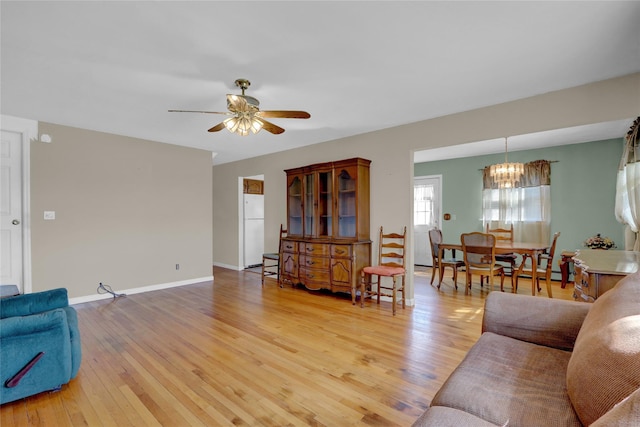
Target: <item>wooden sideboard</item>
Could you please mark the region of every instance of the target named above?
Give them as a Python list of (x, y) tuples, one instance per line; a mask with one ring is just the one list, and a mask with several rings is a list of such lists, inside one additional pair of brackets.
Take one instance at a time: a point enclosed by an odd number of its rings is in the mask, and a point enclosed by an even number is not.
[(574, 288), (574, 298), (583, 301), (592, 302), (605, 292), (614, 287), (617, 282), (627, 275), (638, 271), (640, 263), (640, 252), (612, 250), (594, 250), (587, 249), (577, 251), (573, 258), (575, 271)]
[(281, 281), (303, 285), (310, 290), (327, 289), (333, 292), (351, 292), (353, 286), (359, 281), (361, 268), (371, 264), (371, 248), (369, 214), (370, 196), (369, 191), (369, 160), (357, 158), (315, 164), (287, 170), (287, 237), (283, 238), (281, 246)]
[(358, 283), (361, 269), (371, 264), (370, 247), (370, 242), (363, 241), (359, 242), (340, 241), (311, 241), (302, 239), (284, 238), (283, 244), (281, 280), (294, 284), (302, 284), (308, 289), (316, 290), (325, 289), (335, 292), (351, 293), (353, 283)]

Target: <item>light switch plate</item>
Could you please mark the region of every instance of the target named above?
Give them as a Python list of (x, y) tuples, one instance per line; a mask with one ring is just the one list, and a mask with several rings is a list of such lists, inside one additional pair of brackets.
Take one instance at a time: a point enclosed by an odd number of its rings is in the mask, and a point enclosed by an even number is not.
[(44, 211), (44, 220), (55, 220), (55, 211)]

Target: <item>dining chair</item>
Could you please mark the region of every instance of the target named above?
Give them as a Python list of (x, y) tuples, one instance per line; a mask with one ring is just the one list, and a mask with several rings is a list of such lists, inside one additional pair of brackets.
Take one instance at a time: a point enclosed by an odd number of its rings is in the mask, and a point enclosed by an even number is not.
[[(496, 254), (496, 261), (505, 267), (509, 267), (508, 272), (511, 278), (512, 288), (515, 292), (515, 277), (518, 255), (514, 252), (510, 252), (512, 253)], [(486, 223), (485, 232), (496, 236), (496, 242), (514, 242), (514, 237), (513, 224), (509, 224), (509, 228), (505, 228), (498, 226), (495, 228), (490, 228), (490, 223)], [(507, 274), (507, 270), (505, 268), (505, 274)], [(482, 277), (481, 279), (481, 285), (482, 283)]]
[(279, 244), (278, 247), (279, 252), (275, 253), (263, 253), (262, 258), (262, 274), (261, 281), (263, 287), (265, 278), (265, 277), (270, 276), (277, 275), (277, 281), (280, 286), (280, 256), (282, 241), (283, 237), (286, 237), (287, 231), (281, 223), (280, 228)]
[[(510, 224), (510, 228), (490, 228), (490, 223), (487, 223), (485, 229), (486, 233), (493, 234), (498, 242), (502, 241), (507, 242), (513, 242), (514, 240), (513, 224)], [(496, 254), (496, 262), (502, 262), (507, 263), (510, 268), (510, 274), (512, 279), (516, 270), (517, 258), (517, 253), (507, 253), (505, 254)]]
[[(548, 297), (552, 298), (551, 278), (553, 262), (557, 240), (561, 233), (559, 232), (555, 232), (553, 238), (552, 243), (547, 252), (538, 255), (536, 273), (536, 283), (532, 283), (532, 294), (535, 294), (536, 287), (538, 292), (541, 292), (540, 281), (541, 277), (545, 278)], [(522, 262), (516, 273), (515, 285), (517, 290), (518, 280), (521, 275), (532, 277), (533, 269), (532, 271), (531, 255), (525, 254)]]
[[(394, 317), (396, 313), (397, 297), (397, 292), (400, 292), (401, 298), (402, 308), (405, 309), (405, 294), (404, 289), (405, 285), (406, 263), (406, 226), (404, 226), (402, 234), (394, 233), (384, 233), (383, 228), (380, 226), (378, 246), (378, 260), (377, 265), (364, 267), (361, 271), (360, 293), (361, 307), (364, 307), (364, 300), (365, 296), (377, 296), (377, 302), (379, 305), (381, 296), (390, 296), (392, 299), (392, 310)], [(384, 276), (391, 279), (391, 285), (383, 281)], [(376, 285), (375, 290), (373, 285)]]
[(472, 279), (473, 274), (478, 274), (481, 278), (485, 276), (489, 278), (490, 290), (493, 290), (493, 284), (494, 276), (499, 275), (501, 279), (500, 284), (501, 291), (503, 291), (504, 279), (504, 266), (496, 263), (495, 247), (496, 243), (496, 238), (493, 234), (476, 232), (464, 233), (461, 236), (461, 242), (466, 273), (465, 295), (469, 293), (471, 289)]
[[(439, 290), (441, 285), (444, 274), (444, 269), (449, 266), (453, 271), (453, 278), (455, 289), (457, 289), (457, 275), (458, 269), (464, 266), (464, 261), (455, 258), (455, 251), (452, 252), (452, 258), (446, 258), (444, 256), (440, 259), (439, 246), (443, 240), (441, 229), (434, 228), (429, 231), (429, 236), (432, 258), (432, 270), (431, 285), (432, 285), (437, 272), (439, 276), (439, 281), (437, 287)], [(443, 270), (439, 270), (441, 266)]]

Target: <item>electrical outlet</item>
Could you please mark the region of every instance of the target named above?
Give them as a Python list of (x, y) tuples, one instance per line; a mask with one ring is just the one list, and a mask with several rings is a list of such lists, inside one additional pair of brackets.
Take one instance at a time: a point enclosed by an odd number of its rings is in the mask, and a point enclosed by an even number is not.
[(180, 269), (180, 264), (176, 264), (175, 266), (177, 271), (178, 270)]

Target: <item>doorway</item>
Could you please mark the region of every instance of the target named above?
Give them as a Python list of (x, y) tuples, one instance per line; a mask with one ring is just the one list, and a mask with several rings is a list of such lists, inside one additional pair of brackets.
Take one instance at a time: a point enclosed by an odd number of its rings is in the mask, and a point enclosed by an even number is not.
[(1, 222), (0, 279), (0, 283), (16, 285), (21, 293), (31, 292), (30, 206), (30, 143), (37, 137), (38, 129), (37, 121), (22, 119), (3, 115), (0, 141), (1, 149), (1, 164), (0, 171), (1, 193), (0, 212)]
[(432, 258), (428, 232), (431, 228), (441, 228), (441, 175), (435, 176), (414, 177), (414, 219), (413, 230), (414, 252), (414, 264), (420, 266), (431, 266), (432, 262)]
[(242, 218), (240, 230), (242, 236), (241, 240), (242, 244), (242, 266), (246, 269), (261, 266), (262, 262), (262, 256), (264, 252), (264, 175), (257, 175), (243, 178), (242, 192), (241, 196), (242, 204), (242, 208), (241, 212)]

